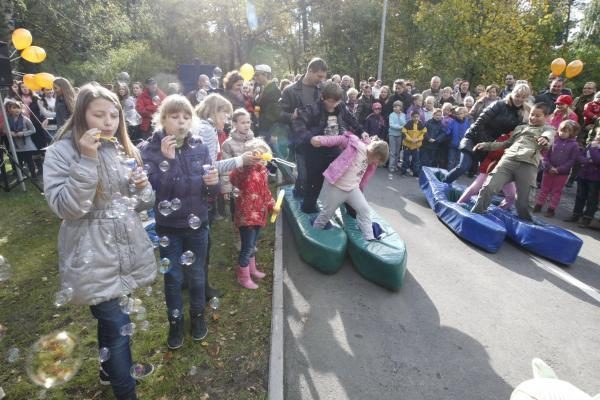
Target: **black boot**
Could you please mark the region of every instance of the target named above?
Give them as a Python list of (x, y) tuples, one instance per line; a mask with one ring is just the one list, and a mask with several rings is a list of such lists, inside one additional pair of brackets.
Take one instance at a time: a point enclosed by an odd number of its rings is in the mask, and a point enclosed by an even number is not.
[(183, 315), (178, 318), (175, 318), (169, 315), (169, 330), (167, 344), (168, 344), (168, 348), (172, 350), (180, 348), (183, 344), (184, 328), (184, 320)]
[(581, 216), (576, 214), (572, 214), (569, 218), (563, 220), (566, 222), (578, 222)]
[(208, 329), (207, 324), (205, 320), (203, 312), (200, 312), (192, 310), (190, 311), (191, 323), (191, 332), (193, 340), (198, 341), (202, 340), (206, 337), (208, 333)]

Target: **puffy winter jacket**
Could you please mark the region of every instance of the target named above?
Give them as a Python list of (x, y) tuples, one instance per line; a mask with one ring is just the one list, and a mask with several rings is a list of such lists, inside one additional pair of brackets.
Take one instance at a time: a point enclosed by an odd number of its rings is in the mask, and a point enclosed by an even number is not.
[[(116, 214), (111, 204), (112, 199), (129, 193), (125, 166), (120, 162), (115, 145), (104, 142), (99, 149), (97, 159), (88, 158), (79, 154), (69, 133), (68, 134), (47, 148), (44, 165), (44, 194), (51, 209), (63, 221), (60, 228), (58, 241), (59, 271), (62, 288), (73, 288), (73, 303), (84, 305), (97, 304), (130, 293), (136, 288), (149, 285), (155, 280), (157, 269), (153, 247), (136, 212), (128, 211), (125, 217)], [(155, 200), (149, 186), (137, 192), (139, 202), (134, 211), (139, 211), (150, 208)]]

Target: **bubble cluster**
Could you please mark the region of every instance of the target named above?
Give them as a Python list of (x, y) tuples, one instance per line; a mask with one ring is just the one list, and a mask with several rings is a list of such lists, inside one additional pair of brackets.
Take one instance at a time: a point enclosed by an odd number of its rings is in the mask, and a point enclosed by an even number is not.
[(49, 334), (42, 337), (33, 345), (28, 355), (26, 369), (29, 378), (35, 383), (47, 389), (61, 385), (73, 378), (80, 368), (82, 360), (81, 353), (81, 347), (76, 337), (71, 333), (64, 331)]
[(123, 336), (131, 336), (135, 333), (136, 325), (135, 323), (131, 322), (130, 323), (123, 325), (120, 329), (120, 334)]

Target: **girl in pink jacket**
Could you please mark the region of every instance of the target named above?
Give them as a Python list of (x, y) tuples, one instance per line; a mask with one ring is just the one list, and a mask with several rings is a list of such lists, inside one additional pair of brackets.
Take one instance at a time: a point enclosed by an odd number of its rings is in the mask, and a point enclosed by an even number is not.
[(375, 139), (362, 141), (349, 131), (343, 135), (333, 136), (316, 136), (310, 139), (313, 147), (330, 147), (339, 146), (345, 149), (329, 166), (323, 174), (325, 178), (320, 194), (323, 207), (313, 224), (316, 229), (323, 229), (341, 204), (346, 203), (356, 210), (358, 224), (366, 240), (374, 240), (369, 206), (362, 192), (368, 181), (375, 171), (378, 164), (384, 164), (387, 160), (389, 152), (388, 143)]

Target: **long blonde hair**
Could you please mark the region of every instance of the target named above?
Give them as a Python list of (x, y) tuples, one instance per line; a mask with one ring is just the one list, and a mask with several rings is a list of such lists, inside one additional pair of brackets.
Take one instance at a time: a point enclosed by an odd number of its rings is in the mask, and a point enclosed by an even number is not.
[(73, 112), (71, 116), (56, 135), (53, 141), (55, 142), (64, 138), (71, 131), (71, 140), (80, 155), (79, 141), (83, 135), (89, 128), (86, 121), (86, 112), (90, 104), (97, 99), (102, 99), (112, 102), (119, 112), (119, 124), (115, 135), (122, 146), (124, 151), (128, 156), (136, 159), (138, 165), (142, 165), (142, 161), (139, 152), (130, 139), (128, 135), (123, 111), (120, 103), (117, 97), (114, 93), (95, 82), (91, 82), (82, 86), (77, 96)]
[[(517, 84), (506, 98), (505, 103), (511, 106), (514, 106), (513, 100), (513, 96), (519, 95), (526, 96), (531, 96), (531, 90), (527, 84)], [(522, 118), (522, 123), (527, 123), (531, 107), (527, 100), (523, 104), (519, 109), (519, 113)]]
[(63, 99), (69, 113), (72, 114), (74, 110), (75, 100), (76, 95), (74, 89), (70, 83), (66, 78), (58, 77), (53, 81), (53, 85), (59, 87), (61, 90)]

